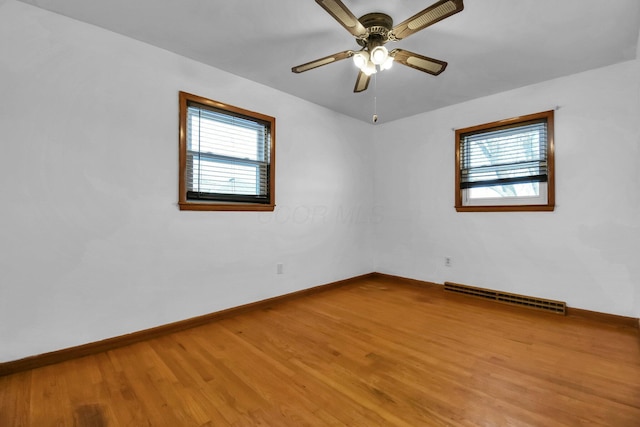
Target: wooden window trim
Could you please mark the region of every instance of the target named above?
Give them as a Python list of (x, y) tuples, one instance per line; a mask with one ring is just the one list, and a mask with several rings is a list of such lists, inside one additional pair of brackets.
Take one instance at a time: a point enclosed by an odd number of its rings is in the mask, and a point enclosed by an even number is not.
[[(179, 95), (179, 199), (178, 204), (180, 210), (205, 211), (274, 211), (275, 205), (275, 118), (270, 116), (248, 110), (181, 91)], [(187, 184), (186, 180), (187, 162), (187, 108), (189, 102), (193, 102), (214, 108), (270, 123), (270, 150), (269, 155), (270, 159), (269, 172), (269, 192), (270, 198), (269, 203), (254, 203), (211, 201), (196, 201), (187, 199)]]
[[(553, 211), (555, 208), (555, 186), (554, 131), (554, 110), (548, 110), (543, 112), (511, 118), (461, 129), (455, 130), (455, 208), (457, 212), (498, 212), (521, 211)], [(547, 139), (548, 143), (547, 152), (548, 177), (547, 178), (547, 203), (537, 205), (494, 205), (472, 206), (463, 205), (463, 196), (461, 186), (460, 153), (461, 141), (461, 135), (473, 132), (482, 131), (507, 126), (514, 126), (529, 121), (541, 119), (546, 117), (547, 123)]]

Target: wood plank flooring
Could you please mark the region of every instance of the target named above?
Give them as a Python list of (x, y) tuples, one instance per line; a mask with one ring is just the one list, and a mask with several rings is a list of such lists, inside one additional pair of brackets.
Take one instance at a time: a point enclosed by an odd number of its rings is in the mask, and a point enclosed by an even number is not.
[(99, 426), (560, 426), (640, 426), (640, 339), (638, 329), (601, 323), (587, 319), (536, 312), (443, 292), (440, 287), (419, 287), (386, 277), (376, 277), (217, 321), (210, 324), (98, 354), (0, 378), (0, 426)]

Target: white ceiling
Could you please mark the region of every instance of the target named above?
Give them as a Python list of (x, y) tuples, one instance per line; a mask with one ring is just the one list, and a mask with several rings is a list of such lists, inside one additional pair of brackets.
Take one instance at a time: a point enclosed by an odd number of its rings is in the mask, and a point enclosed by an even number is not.
[[(27, 3), (89, 23), (165, 49), (291, 94), (361, 120), (370, 121), (374, 110), (374, 94), (380, 122), (386, 122), (503, 91), (636, 58), (640, 24), (640, 0), (465, 0), (465, 10), (392, 45), (449, 62), (448, 69), (436, 77), (397, 64), (390, 70), (378, 73), (366, 92), (353, 94), (357, 70), (349, 59), (300, 74), (291, 73), (291, 67), (331, 54), (358, 47), (352, 36), (313, 0), (21, 0)], [(386, 12), (398, 23), (432, 4), (436, 0), (342, 0), (356, 17), (371, 12)]]

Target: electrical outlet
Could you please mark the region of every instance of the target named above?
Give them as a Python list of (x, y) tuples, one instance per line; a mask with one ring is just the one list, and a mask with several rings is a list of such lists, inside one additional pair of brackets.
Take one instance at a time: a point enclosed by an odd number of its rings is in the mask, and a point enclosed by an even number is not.
[(452, 259), (449, 257), (445, 257), (444, 260), (444, 265), (447, 267), (451, 267), (452, 265)]
[(276, 270), (277, 274), (283, 274), (283, 265), (282, 263), (278, 263), (276, 266)]

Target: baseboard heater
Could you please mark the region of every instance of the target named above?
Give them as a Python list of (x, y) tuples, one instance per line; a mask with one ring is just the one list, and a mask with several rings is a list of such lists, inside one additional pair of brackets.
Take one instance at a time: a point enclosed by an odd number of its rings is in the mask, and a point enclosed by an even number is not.
[(457, 293), (507, 304), (519, 306), (566, 315), (566, 303), (564, 302), (545, 299), (515, 294), (499, 291), (465, 285), (445, 281), (444, 286), (445, 291)]

